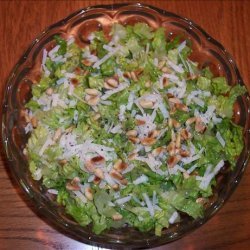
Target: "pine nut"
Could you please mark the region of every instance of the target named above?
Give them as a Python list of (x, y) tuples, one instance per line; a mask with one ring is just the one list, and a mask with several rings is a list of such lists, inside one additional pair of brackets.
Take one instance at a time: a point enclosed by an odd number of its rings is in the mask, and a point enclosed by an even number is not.
[(112, 217), (113, 220), (116, 221), (122, 220), (122, 218), (123, 218), (121, 214), (117, 213), (116, 215), (115, 213)]
[(85, 190), (85, 192), (84, 192), (87, 199), (91, 201), (93, 200), (93, 196), (92, 189), (90, 187), (86, 187)]
[(35, 128), (38, 126), (38, 121), (36, 117), (32, 117), (31, 119), (31, 123), (34, 129)]
[(130, 137), (130, 136), (135, 137), (137, 136), (137, 131), (135, 130), (130, 130), (128, 131), (127, 131), (126, 135)]
[(94, 174), (101, 179), (104, 179), (104, 175), (103, 171), (99, 168), (97, 168), (94, 170)]
[(97, 96), (101, 94), (98, 90), (91, 88), (86, 88), (85, 91), (85, 93), (91, 96)]
[(48, 88), (46, 91), (46, 94), (50, 96), (53, 94), (53, 89), (52, 88)]
[(154, 104), (153, 102), (148, 100), (142, 99), (138, 101), (140, 102), (139, 103), (142, 108), (149, 108), (149, 109), (153, 108)]
[(53, 137), (53, 141), (55, 142), (59, 140), (62, 134), (62, 129), (60, 128), (58, 128), (55, 133)]
[(142, 139), (141, 140), (141, 144), (145, 146), (149, 146), (153, 145), (156, 141), (156, 139), (155, 138), (147, 137)]

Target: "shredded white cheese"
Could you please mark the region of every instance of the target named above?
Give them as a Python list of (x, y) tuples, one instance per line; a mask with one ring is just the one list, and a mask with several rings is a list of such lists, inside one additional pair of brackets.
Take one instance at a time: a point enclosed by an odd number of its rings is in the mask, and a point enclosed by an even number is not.
[(221, 135), (219, 131), (217, 131), (216, 136), (217, 140), (219, 141), (223, 148), (224, 147), (225, 147), (226, 142), (225, 141)]
[(145, 193), (142, 194), (142, 195), (148, 208), (148, 210), (152, 218), (154, 215), (154, 208), (151, 201), (150, 200), (147, 194)]
[(130, 195), (125, 197), (124, 197), (116, 200), (115, 203), (118, 203), (116, 204), (120, 205), (124, 204), (131, 200), (131, 196)]
[(147, 176), (143, 174), (144, 175), (142, 175), (135, 180), (134, 179), (133, 184), (138, 185), (144, 183), (146, 183), (148, 181), (148, 177)]

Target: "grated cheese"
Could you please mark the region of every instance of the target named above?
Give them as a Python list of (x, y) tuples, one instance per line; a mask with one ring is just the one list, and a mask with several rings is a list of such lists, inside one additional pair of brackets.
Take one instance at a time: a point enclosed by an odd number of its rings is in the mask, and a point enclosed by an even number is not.
[(79, 191), (72, 191), (83, 203), (87, 203), (87, 198), (83, 195), (84, 194)]
[(172, 62), (173, 61), (168, 60), (167, 62), (170, 67), (175, 71), (178, 73), (184, 73), (184, 71), (181, 65), (177, 65)]
[(138, 185), (144, 183), (146, 183), (148, 181), (148, 177), (147, 176), (143, 174), (144, 175), (142, 175), (135, 180), (134, 179), (133, 184)]
[(154, 215), (154, 208), (151, 201), (150, 200), (147, 194), (145, 193), (142, 194), (142, 195), (148, 208), (148, 210), (152, 218)]
[(174, 224), (176, 221), (177, 223), (177, 221), (179, 217), (179, 215), (177, 211), (175, 211), (171, 216), (169, 219), (169, 223), (172, 224)]
[(47, 190), (48, 192), (49, 193), (57, 195), (58, 194), (58, 190), (54, 189), (49, 189)]
[(190, 174), (199, 166), (196, 164), (195, 164), (187, 170), (187, 173)]
[(226, 142), (225, 141), (221, 135), (219, 131), (217, 131), (216, 136), (217, 140), (219, 141), (223, 148), (224, 147), (225, 147)]
[(127, 110), (131, 110), (134, 102), (135, 97), (135, 93), (132, 91), (131, 91), (128, 98), (127, 109)]
[(180, 53), (186, 46), (186, 40), (185, 40), (177, 47), (178, 53)]
[(213, 171), (209, 173), (205, 173), (203, 178), (201, 182), (200, 183), (199, 187), (204, 190), (207, 188), (211, 181), (216, 175), (224, 165), (224, 161), (222, 159), (215, 167)]
[(120, 205), (124, 204), (131, 200), (131, 196), (130, 195), (125, 197), (124, 197), (116, 200), (115, 203), (118, 203), (116, 204)]
[(125, 105), (121, 105), (120, 107), (119, 114), (118, 116), (120, 121), (123, 121), (125, 118), (124, 113), (125, 115), (126, 107)]
[(49, 146), (54, 144), (53, 140), (51, 139), (51, 135), (48, 135), (48, 136), (45, 142), (39, 151), (39, 156), (42, 156), (44, 152)]

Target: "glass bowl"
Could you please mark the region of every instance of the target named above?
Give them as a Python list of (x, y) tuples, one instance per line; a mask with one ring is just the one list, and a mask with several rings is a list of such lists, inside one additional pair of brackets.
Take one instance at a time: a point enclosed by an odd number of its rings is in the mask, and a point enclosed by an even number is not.
[(225, 76), (230, 84), (244, 84), (233, 59), (220, 43), (213, 39), (202, 29), (191, 21), (172, 13), (146, 5), (137, 3), (133, 4), (101, 5), (79, 10), (59, 22), (52, 25), (40, 34), (33, 42), (15, 66), (8, 79), (2, 109), (2, 140), (12, 173), (22, 188), (38, 208), (53, 224), (72, 237), (88, 244), (111, 248), (144, 248), (162, 245), (179, 238), (202, 225), (217, 212), (229, 197), (237, 185), (247, 164), (249, 156), (249, 137), (250, 113), (249, 104), (250, 100), (247, 94), (238, 98), (234, 108), (234, 121), (244, 127), (244, 148), (237, 162), (237, 166), (233, 171), (228, 168), (223, 168), (217, 176), (217, 185), (206, 209), (204, 218), (195, 220), (188, 217), (166, 229), (161, 237), (154, 236), (154, 232), (142, 233), (132, 228), (112, 229), (100, 235), (96, 235), (91, 231), (91, 227), (82, 227), (65, 214), (64, 209), (58, 206), (53, 198), (47, 194), (42, 185), (31, 178), (28, 167), (27, 160), (22, 152), (28, 138), (24, 131), (25, 121), (21, 114), (25, 104), (31, 97), (31, 86), (40, 79), (40, 68), (42, 57), (42, 51), (45, 47), (48, 51), (54, 46), (53, 37), (58, 34), (66, 38), (72, 34), (75, 38), (77, 43), (81, 46), (88, 44), (87, 36), (95, 30), (102, 30), (108, 33), (113, 22), (119, 22), (123, 24), (133, 24), (139, 22), (145, 22), (154, 29), (163, 26), (166, 30), (166, 35), (170, 38), (179, 35), (192, 41), (193, 52), (190, 59), (198, 62), (202, 67), (209, 66), (216, 76)]

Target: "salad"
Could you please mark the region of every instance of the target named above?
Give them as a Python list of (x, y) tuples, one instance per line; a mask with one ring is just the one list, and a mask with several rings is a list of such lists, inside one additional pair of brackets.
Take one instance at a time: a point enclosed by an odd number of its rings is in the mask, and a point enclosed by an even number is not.
[(225, 77), (214, 76), (208, 67), (201, 69), (199, 64), (188, 58), (192, 52), (190, 41), (179, 38), (167, 39), (164, 28), (154, 30), (145, 23), (124, 26), (115, 22), (108, 36), (101, 31), (93, 32), (88, 38), (90, 43), (83, 48), (79, 47), (72, 36), (66, 39), (55, 35), (55, 47), (49, 51), (43, 50), (40, 81), (32, 86), (32, 96), (23, 113), (27, 123), (25, 130), (29, 137), (24, 153), (27, 157), (32, 178), (42, 183), (49, 193), (55, 195), (58, 204), (64, 206), (67, 213), (82, 226), (91, 225), (94, 233), (99, 234), (110, 228), (133, 227), (143, 232), (154, 230), (157, 236), (162, 235), (162, 230), (181, 220), (183, 213), (196, 219), (203, 216), (205, 207), (213, 193), (213, 188), (216, 184), (216, 176), (227, 163), (233, 169), (244, 146), (242, 128), (232, 122), (233, 106), (237, 98), (247, 91), (242, 85), (229, 86)]

